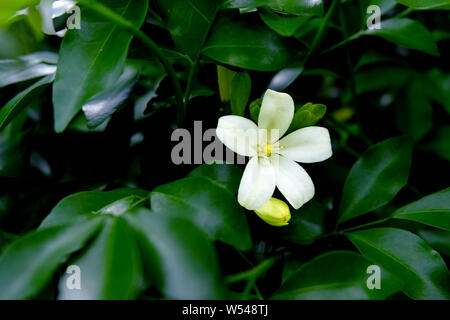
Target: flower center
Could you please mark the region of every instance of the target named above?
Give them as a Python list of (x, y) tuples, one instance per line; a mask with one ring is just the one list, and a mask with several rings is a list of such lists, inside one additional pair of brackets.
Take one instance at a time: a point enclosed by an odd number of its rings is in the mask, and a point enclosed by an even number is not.
[(268, 156), (270, 156), (272, 152), (272, 144), (268, 143), (263, 150), (267, 155)]

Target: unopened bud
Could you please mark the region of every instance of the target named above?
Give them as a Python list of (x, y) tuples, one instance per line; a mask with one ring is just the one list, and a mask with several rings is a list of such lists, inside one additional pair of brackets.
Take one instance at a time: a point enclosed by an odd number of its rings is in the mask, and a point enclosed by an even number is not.
[(257, 215), (263, 220), (270, 225), (275, 226), (283, 226), (288, 225), (289, 219), (290, 221), (291, 216), (289, 208), (287, 204), (281, 200), (272, 197), (271, 199), (258, 209), (254, 210)]

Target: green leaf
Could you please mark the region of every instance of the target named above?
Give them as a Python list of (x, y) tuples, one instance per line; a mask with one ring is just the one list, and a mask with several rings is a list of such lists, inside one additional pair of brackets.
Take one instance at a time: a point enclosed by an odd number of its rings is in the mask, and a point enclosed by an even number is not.
[(266, 8), (260, 8), (258, 11), (261, 18), (267, 26), (282, 36), (289, 37), (293, 35), (299, 27), (309, 19), (309, 16), (283, 16), (276, 13)]
[(109, 119), (114, 112), (118, 110), (118, 109), (128, 97), (132, 89), (138, 78), (138, 71), (132, 67), (126, 66), (123, 71), (123, 72), (115, 84), (108, 89), (96, 95), (90, 99), (83, 105), (82, 109), (87, 120), (87, 124), (89, 128), (95, 128), (102, 124), (105, 120)]
[(422, 146), (423, 150), (431, 151), (442, 158), (450, 162), (450, 126), (447, 125), (437, 129), (436, 135), (434, 139)]
[(448, 299), (450, 296), (450, 274), (444, 262), (438, 253), (430, 247), (420, 238), (414, 234), (400, 229), (388, 228), (376, 228), (349, 233), (347, 236), (364, 256), (393, 274), (403, 281), (405, 285), (403, 289), (405, 294), (414, 299)]
[(379, 36), (388, 41), (400, 46), (410, 49), (422, 51), (434, 56), (439, 56), (439, 51), (430, 31), (420, 23), (414, 20), (407, 18), (395, 18), (387, 20), (381, 20), (381, 29), (368, 29), (361, 32), (361, 34)]
[(425, 10), (450, 10), (450, 1), (448, 0), (396, 0), (397, 2), (409, 7), (416, 9)]
[(288, 132), (291, 132), (301, 128), (314, 125), (325, 115), (326, 111), (326, 106), (322, 104), (305, 103), (300, 109), (295, 112), (294, 117), (289, 128)]
[(87, 241), (93, 236), (103, 222), (103, 219), (99, 217), (93, 217), (93, 219), (78, 224), (63, 226), (58, 226), (32, 232), (20, 238), (12, 243), (5, 249), (0, 257), (0, 286), (2, 289), (0, 293), (0, 299), (20, 299), (31, 298), (41, 290), (50, 282), (52, 274), (56, 271), (58, 267), (66, 261), (71, 254), (82, 248)]
[(43, 78), (34, 84), (19, 93), (9, 101), (7, 103), (4, 107), (0, 109), (0, 131), (4, 129), (22, 110), (28, 106), (31, 99), (35, 97), (35, 95), (42, 91), (46, 86), (52, 82), (54, 78), (54, 73)]
[(260, 98), (258, 98), (250, 103), (249, 109), (250, 111), (250, 115), (251, 119), (257, 123), (258, 122), (259, 114), (261, 107), (262, 103), (262, 99)]
[(316, 238), (323, 234), (324, 230), (326, 212), (320, 205), (313, 201), (310, 201), (297, 210), (291, 212), (291, 219), (288, 226), (281, 228), (280, 232), (282, 237), (283, 238), (292, 242), (300, 244), (310, 244), (314, 242)]
[(214, 247), (205, 234), (189, 221), (183, 218), (156, 213), (146, 209), (140, 209), (130, 215), (125, 216), (137, 233), (143, 261), (148, 279), (166, 296), (175, 299), (222, 299), (225, 290), (220, 274), (220, 269)]
[(251, 79), (248, 73), (246, 71), (242, 72), (236, 72), (233, 77), (231, 83), (231, 89), (230, 100), (231, 110), (233, 115), (244, 116), (249, 97), (250, 97), (251, 87)]
[(303, 16), (322, 16), (324, 11), (323, 2), (322, 0), (317, 0), (313, 1), (309, 0), (274, 0), (267, 4), (275, 10), (292, 14)]
[(419, 200), (402, 207), (394, 212), (392, 216), (397, 219), (404, 219), (419, 222), (431, 226), (445, 230), (450, 231), (450, 188), (445, 189), (424, 197)]
[(210, 28), (215, 18), (217, 10), (217, 6), (216, 1), (204, 0), (159, 0), (158, 3), (162, 10), (162, 14), (163, 18), (166, 22), (166, 27), (170, 32), (173, 40), (178, 49), (192, 57), (197, 57), (208, 34)]
[[(392, 90), (392, 88), (397, 88), (403, 86), (406, 82), (410, 80), (415, 73), (412, 69), (408, 68), (400, 67), (392, 67), (381, 66), (372, 68), (370, 70), (358, 72), (355, 76), (355, 80), (356, 90), (357, 94), (364, 94), (369, 92), (378, 91)], [(386, 81), (387, 78), (390, 81)]]
[(347, 300), (384, 299), (401, 289), (401, 282), (384, 269), (380, 270), (380, 279), (381, 289), (375, 289), (370, 290), (367, 285), (368, 279), (372, 274), (367, 271), (369, 266), (373, 265), (370, 261), (358, 254), (350, 251), (332, 251), (321, 255), (302, 265), (297, 272), (288, 279), (275, 294), (273, 298), (280, 299)]
[(447, 255), (445, 256), (450, 257), (450, 232), (443, 230), (423, 230), (419, 231), (418, 235), (423, 239), (434, 249), (442, 254)]
[(268, 71), (277, 70), (282, 68), (294, 60), (298, 55), (299, 50), (297, 50), (290, 45), (285, 38), (280, 37), (274, 32), (263, 25), (251, 22), (240, 17), (232, 17), (227, 14), (222, 14), (218, 18), (213, 27), (209, 38), (204, 47), (202, 52), (205, 56), (222, 63), (251, 70)]
[(82, 254), (70, 262), (71, 265), (75, 265), (79, 267), (81, 272), (81, 288), (76, 290), (70, 290), (66, 285), (69, 275), (64, 275), (60, 278), (58, 299), (65, 300), (74, 300), (135, 299), (142, 288), (142, 264), (136, 239), (126, 221), (121, 217), (108, 219), (102, 231)]
[(55, 53), (43, 51), (41, 52), (37, 52), (14, 59), (0, 60), (0, 87), (8, 86), (8, 85), (28, 80), (53, 74), (57, 71), (56, 62), (58, 57)]
[[(53, 85), (53, 98), (55, 125), (55, 132), (62, 132), (87, 101), (95, 95), (113, 86), (121, 74), (128, 49), (132, 37), (131, 33), (106, 19), (95, 14), (90, 9), (84, 8), (81, 23), (81, 28), (69, 30), (64, 37), (61, 45), (57, 71), (55, 81)], [(144, 20), (148, 5), (148, 0), (140, 0), (134, 1), (128, 0), (119, 2), (112, 0), (104, 0), (103, 4), (133, 23), (138, 29)]]
[(237, 194), (240, 182), (243, 172), (240, 168), (232, 164), (221, 164), (214, 163), (210, 164), (204, 164), (199, 166), (193, 170), (187, 175), (190, 177), (206, 177), (213, 180), (218, 183), (222, 184), (226, 188), (234, 194)]
[(1, 4), (0, 5), (0, 27), (3, 28), (8, 25), (8, 21), (10, 17), (14, 15), (16, 12), (29, 6), (35, 5), (39, 3), (39, 1), (37, 0), (2, 0)]
[(397, 126), (402, 133), (411, 137), (415, 142), (420, 140), (433, 128), (433, 109), (426, 96), (420, 83), (421, 82), (414, 81), (407, 89), (405, 96), (406, 99), (396, 108), (396, 118)]
[(340, 208), (338, 223), (360, 216), (377, 208), (389, 202), (396, 195), (399, 190), (407, 184), (411, 162), (412, 145), (408, 139), (404, 137), (395, 137), (376, 144), (367, 149), (364, 153), (353, 166), (348, 175), (344, 185)]
[[(103, 210), (103, 213), (109, 211), (109, 213), (114, 212), (110, 205), (116, 204), (116, 210), (120, 210), (117, 205), (119, 205), (123, 208), (124, 203), (118, 203), (116, 202), (122, 199), (126, 199), (127, 204), (130, 196), (133, 196), (137, 199), (141, 199), (147, 196), (149, 192), (138, 189), (128, 189), (124, 188), (111, 191), (86, 191), (73, 194), (66, 197), (59, 202), (52, 210), (48, 216), (44, 219), (39, 227), (39, 229), (66, 224), (74, 224), (82, 222), (89, 219)], [(126, 209), (121, 209), (122, 213), (134, 206), (135, 202), (133, 200)]]
[(157, 187), (153, 190), (150, 196), (151, 206), (152, 210), (160, 214), (180, 216), (191, 220), (213, 239), (222, 241), (234, 246), (240, 250), (248, 250), (251, 246), (251, 241), (248, 224), (243, 210), (236, 200), (235, 195), (221, 184), (203, 177), (190, 177)]

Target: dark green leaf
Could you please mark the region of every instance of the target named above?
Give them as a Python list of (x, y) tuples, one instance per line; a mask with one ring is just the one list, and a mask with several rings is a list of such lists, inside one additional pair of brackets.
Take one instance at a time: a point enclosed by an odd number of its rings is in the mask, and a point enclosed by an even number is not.
[(301, 244), (308, 244), (313, 243), (318, 236), (322, 235), (324, 231), (324, 227), (326, 211), (318, 204), (314, 201), (310, 201), (297, 210), (291, 212), (291, 219), (288, 226), (282, 228), (280, 232), (283, 238), (290, 241)]
[(412, 146), (409, 140), (403, 137), (396, 137), (388, 139), (369, 148), (358, 160), (351, 169), (345, 182), (340, 206), (340, 210), (338, 223), (360, 216), (377, 208), (389, 202), (397, 193), (401, 188), (405, 186), (408, 180), (411, 158)]
[(445, 189), (427, 196), (419, 200), (409, 204), (397, 210), (393, 213), (393, 217), (397, 219), (404, 219), (418, 222), (435, 227), (450, 231), (450, 188)]
[[(113, 86), (121, 74), (132, 36), (130, 32), (103, 18), (98, 16), (89, 9), (82, 9), (83, 15), (81, 22), (81, 28), (69, 30), (62, 41), (56, 76), (53, 88), (53, 98), (55, 125), (55, 132), (62, 132), (85, 103), (95, 95)], [(142, 0), (135, 1), (127, 0), (119, 3), (113, 0), (104, 0), (103, 4), (133, 23), (135, 27), (139, 28), (145, 17), (148, 5), (148, 0)]]
[(43, 78), (34, 84), (19, 93), (7, 103), (4, 107), (0, 109), (0, 130), (3, 130), (22, 110), (28, 106), (31, 99), (35, 97), (35, 95), (42, 91), (46, 86), (52, 82), (54, 78), (54, 73)]
[(230, 103), (231, 107), (232, 114), (242, 116), (244, 115), (250, 95), (251, 89), (251, 79), (248, 73), (246, 72), (236, 72), (233, 77), (231, 83)]
[(354, 300), (377, 299), (384, 299), (401, 289), (401, 282), (384, 269), (380, 270), (380, 279), (381, 289), (375, 289), (370, 290), (367, 285), (368, 279), (371, 275), (367, 270), (372, 263), (360, 255), (350, 251), (333, 251), (321, 255), (302, 265), (297, 272), (286, 281), (276, 293), (273, 298), (278, 299), (296, 299), (301, 300), (305, 299), (322, 300)]
[(258, 98), (250, 103), (249, 109), (250, 111), (250, 115), (251, 119), (257, 123), (258, 121), (259, 114), (261, 107), (262, 103), (262, 99), (260, 98)]
[(64, 263), (70, 255), (80, 249), (94, 234), (103, 222), (103, 217), (95, 217), (87, 221), (69, 226), (62, 226), (52, 227), (37, 231), (32, 232), (22, 237), (15, 241), (5, 249), (0, 257), (0, 286), (2, 289), (0, 293), (0, 299), (21, 299), (30, 298), (36, 294), (45, 287), (50, 280), (52, 275), (60, 265)]
[(163, 17), (166, 21), (166, 25), (171, 34), (173, 40), (178, 49), (192, 57), (196, 57), (200, 51), (216, 15), (217, 9), (216, 1), (204, 0), (159, 0), (158, 2), (163, 12)]
[(450, 10), (450, 1), (448, 0), (396, 0), (397, 2), (409, 7), (416, 9), (427, 10)]
[(388, 41), (400, 46), (410, 49), (419, 50), (434, 56), (439, 56), (439, 52), (435, 42), (430, 31), (420, 23), (414, 20), (407, 18), (395, 18), (381, 21), (381, 29), (369, 29), (362, 31), (362, 34), (379, 36)]
[(279, 34), (287, 37), (292, 36), (301, 25), (309, 19), (309, 16), (286, 16), (280, 15), (266, 8), (260, 8), (258, 11), (261, 18), (268, 27), (275, 31)]
[(213, 239), (219, 240), (232, 245), (241, 250), (248, 250), (251, 246), (251, 239), (249, 233), (249, 229), (244, 212), (236, 200), (235, 195), (221, 184), (206, 178), (200, 177), (190, 177), (157, 187), (152, 192), (150, 197), (151, 201), (151, 208), (159, 214), (180, 216), (191, 220)]
[(219, 17), (213, 27), (209, 38), (202, 51), (205, 56), (225, 64), (240, 67), (251, 70), (270, 71), (280, 69), (290, 63), (300, 52), (287, 43), (287, 40), (279, 36), (274, 32), (263, 25), (251, 22), (240, 17), (232, 17), (224, 14)]
[(450, 126), (444, 126), (437, 129), (436, 136), (433, 140), (424, 145), (421, 149), (433, 152), (437, 155), (446, 160), (450, 162)]
[(322, 16), (324, 11), (323, 4), (323, 0), (313, 0), (315, 1), (307, 0), (274, 0), (267, 4), (275, 10), (292, 14), (303, 16)]
[(444, 262), (438, 253), (430, 247), (420, 238), (414, 234), (400, 229), (388, 228), (377, 228), (349, 233), (347, 236), (365, 257), (384, 268), (396, 276), (404, 282), (403, 292), (413, 299), (449, 299), (450, 295), (450, 274)]
[(80, 256), (70, 262), (70, 264), (78, 266), (80, 269), (81, 288), (76, 290), (68, 288), (67, 283), (69, 275), (65, 274), (60, 278), (58, 299), (67, 300), (135, 299), (142, 288), (142, 264), (136, 239), (127, 223), (122, 217), (108, 219), (106, 225), (101, 232), (90, 245)]
[[(86, 220), (99, 213), (103, 210), (104, 212), (109, 210), (112, 215), (111, 209), (115, 209), (109, 206), (116, 204), (116, 210), (122, 209), (122, 212), (127, 210), (134, 206), (135, 201), (129, 202), (130, 196), (134, 196), (136, 200), (147, 196), (148, 192), (138, 189), (118, 189), (111, 191), (88, 191), (76, 193), (68, 196), (63, 199), (54, 207), (50, 213), (42, 222), (39, 229), (64, 224), (75, 224)], [(119, 203), (116, 202), (122, 199), (127, 199), (125, 202)]]
[(199, 166), (190, 172), (188, 176), (193, 177), (198, 177), (200, 176), (209, 178), (221, 184), (229, 190), (234, 194), (237, 194), (241, 178), (242, 178), (243, 171), (236, 166), (232, 164), (219, 164), (213, 163), (211, 164), (204, 164)]
[(443, 230), (421, 230), (418, 234), (421, 238), (425, 240), (431, 247), (442, 254), (447, 255), (445, 256), (450, 257), (450, 232)]
[(83, 105), (82, 109), (87, 120), (88, 127), (93, 128), (97, 127), (102, 124), (105, 120), (109, 119), (113, 113), (117, 110), (128, 97), (138, 77), (138, 71), (132, 67), (126, 66), (124, 69), (122, 74), (114, 85), (110, 88), (96, 95), (90, 99)]
[(189, 221), (183, 218), (160, 214), (141, 208), (131, 215), (127, 215), (126, 218), (139, 234), (139, 242), (146, 273), (151, 283), (155, 285), (162, 293), (168, 297), (176, 299), (215, 299), (222, 298), (225, 290), (220, 275), (220, 271), (214, 247), (205, 234)]

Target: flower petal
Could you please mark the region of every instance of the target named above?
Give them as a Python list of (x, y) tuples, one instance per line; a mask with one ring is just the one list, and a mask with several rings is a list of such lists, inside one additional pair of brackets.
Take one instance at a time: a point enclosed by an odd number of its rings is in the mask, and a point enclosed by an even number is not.
[(296, 130), (279, 141), (280, 154), (292, 160), (305, 163), (310, 163), (322, 161), (328, 159), (332, 154), (330, 135), (327, 129), (322, 127), (312, 126)]
[(305, 203), (312, 199), (315, 192), (314, 185), (311, 179), (305, 170), (300, 165), (285, 157), (274, 154), (270, 158), (276, 172), (276, 185), (280, 191), (292, 206), (296, 209), (300, 208)]
[(218, 125), (216, 131), (217, 136), (223, 144), (233, 151), (244, 156), (254, 156), (258, 153), (256, 149), (258, 136), (258, 129), (255, 123), (248, 119), (238, 116), (231, 115), (219, 118)]
[(278, 92), (268, 89), (264, 95), (261, 108), (258, 119), (258, 126), (260, 129), (275, 130), (279, 132), (270, 135), (270, 142), (272, 143), (277, 141), (288, 129), (293, 118), (294, 112), (294, 102), (290, 95)]
[(267, 158), (257, 157), (253, 157), (248, 163), (243, 174), (240, 184), (238, 194), (238, 202), (244, 207), (249, 210), (254, 210), (259, 208), (269, 201), (275, 189), (275, 172), (270, 162)]

